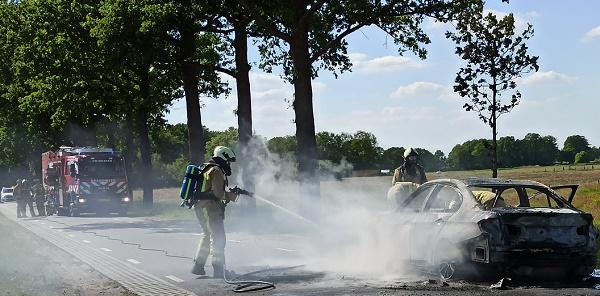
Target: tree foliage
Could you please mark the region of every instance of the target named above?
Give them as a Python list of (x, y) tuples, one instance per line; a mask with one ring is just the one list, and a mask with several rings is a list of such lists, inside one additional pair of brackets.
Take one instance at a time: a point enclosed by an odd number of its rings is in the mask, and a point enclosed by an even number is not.
[(400, 54), (410, 50), (423, 59), (426, 55), (426, 51), (421, 45), (431, 42), (420, 26), (427, 15), (444, 21), (453, 17), (456, 12), (467, 10), (479, 1), (396, 0), (388, 1), (358, 0), (329, 1), (323, 0), (278, 1), (267, 0), (242, 0), (242, 4), (257, 27), (257, 34), (262, 40), (258, 47), (262, 59), (259, 66), (268, 73), (275, 67), (281, 67), (285, 78), (294, 85), (294, 93), (293, 106), (295, 114), (298, 168), (301, 178), (308, 186), (301, 186), (305, 196), (316, 198), (320, 197), (318, 184), (315, 179), (318, 166), (318, 152), (314, 120), (313, 105), (312, 79), (317, 76), (319, 70), (329, 71), (336, 75), (351, 68), (346, 37), (364, 27), (374, 25), (388, 34), (397, 46)]
[[(457, 44), (456, 53), (466, 62), (465, 66), (459, 69), (455, 81), (454, 90), (462, 97), (466, 97), (469, 101), (463, 106), (466, 111), (475, 111), (481, 120), (492, 128), (491, 159), (492, 176), (496, 178), (498, 165), (497, 150), (497, 121), (500, 116), (509, 112), (520, 103), (521, 93), (517, 90), (516, 79), (526, 73), (538, 70), (538, 57), (529, 55), (526, 43), (533, 35), (533, 28), (530, 23), (525, 30), (517, 35), (515, 31), (515, 20), (513, 14), (509, 14), (499, 19), (494, 13), (490, 12), (485, 15), (479, 10), (471, 14), (463, 14), (463, 18), (457, 22), (456, 32), (447, 32), (446, 36)], [(503, 95), (509, 96), (508, 100), (501, 100)]]
[[(564, 161), (571, 162), (576, 161), (575, 156), (580, 152), (587, 152), (591, 149), (590, 145), (588, 141), (584, 136), (578, 135), (571, 135), (565, 139), (561, 153), (561, 159)], [(580, 157), (580, 160), (584, 159)]]

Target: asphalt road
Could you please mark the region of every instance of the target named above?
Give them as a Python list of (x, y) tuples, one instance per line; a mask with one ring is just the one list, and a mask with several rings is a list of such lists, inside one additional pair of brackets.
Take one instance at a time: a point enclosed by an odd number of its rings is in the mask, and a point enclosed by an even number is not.
[[(61, 248), (140, 295), (167, 295), (166, 291), (171, 291), (175, 295), (233, 295), (233, 286), (209, 277), (199, 277), (191, 274), (192, 261), (200, 231), (196, 221), (164, 221), (142, 217), (118, 217), (114, 216), (100, 217), (91, 215), (74, 218), (53, 216), (45, 218), (18, 219), (17, 223)], [(600, 291), (594, 289), (595, 283), (588, 283), (572, 286), (514, 287), (508, 290), (491, 290), (488, 283), (476, 284), (453, 282), (445, 286), (436, 281), (428, 282), (427, 278), (378, 281), (348, 277), (342, 274), (325, 273), (302, 266), (308, 262), (307, 255), (310, 251), (311, 240), (300, 234), (234, 232), (227, 233), (228, 238), (226, 250), (227, 268), (239, 274), (257, 272), (244, 278), (274, 281), (277, 286), (274, 290), (258, 292), (262, 295), (487, 295), (600, 295)], [(16, 216), (14, 203), (0, 204), (0, 213), (13, 220)], [(207, 271), (210, 277), (212, 271), (208, 265)]]
[(131, 296), (127, 291), (116, 282), (101, 275), (88, 265), (82, 263), (71, 255), (57, 248), (45, 240), (41, 239), (4, 216), (0, 214), (0, 295), (15, 295), (78, 296), (86, 295)]

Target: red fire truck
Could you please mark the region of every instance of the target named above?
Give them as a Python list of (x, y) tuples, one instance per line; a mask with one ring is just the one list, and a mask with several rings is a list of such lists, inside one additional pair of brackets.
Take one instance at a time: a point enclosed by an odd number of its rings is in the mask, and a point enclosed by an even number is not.
[(78, 216), (83, 212), (102, 213), (117, 212), (121, 215), (125, 215), (132, 200), (129, 189), (122, 155), (110, 148), (84, 147), (63, 147), (56, 151), (49, 151), (42, 154), (42, 173), (44, 189), (47, 194), (48, 202), (53, 204), (58, 215)]

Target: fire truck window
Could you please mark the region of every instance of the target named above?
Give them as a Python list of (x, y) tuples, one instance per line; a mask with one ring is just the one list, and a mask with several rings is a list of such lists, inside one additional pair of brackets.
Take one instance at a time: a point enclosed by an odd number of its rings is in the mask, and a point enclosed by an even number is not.
[(88, 160), (84, 162), (80, 165), (81, 169), (81, 175), (85, 177), (94, 178), (109, 178), (122, 177), (124, 174), (124, 170), (122, 162), (117, 160), (98, 159), (94, 160)]
[(76, 164), (72, 163), (73, 164), (70, 164), (69, 168), (70, 172), (69, 172), (72, 177), (75, 177), (77, 174), (77, 168)]

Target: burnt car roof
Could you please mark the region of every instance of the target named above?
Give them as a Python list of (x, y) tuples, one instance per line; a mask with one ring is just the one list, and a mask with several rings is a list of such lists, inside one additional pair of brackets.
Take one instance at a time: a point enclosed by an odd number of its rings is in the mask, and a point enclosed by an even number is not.
[(487, 178), (483, 178), (473, 177), (471, 178), (467, 178), (459, 180), (463, 182), (468, 186), (472, 186), (477, 187), (475, 186), (490, 187), (510, 187), (520, 186), (543, 187), (549, 187), (538, 182), (529, 180), (515, 180), (509, 179)]

